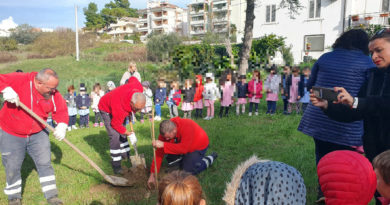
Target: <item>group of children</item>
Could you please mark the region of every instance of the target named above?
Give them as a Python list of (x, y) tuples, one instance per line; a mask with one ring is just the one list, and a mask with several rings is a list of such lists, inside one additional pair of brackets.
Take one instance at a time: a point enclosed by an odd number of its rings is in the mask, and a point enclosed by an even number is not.
[[(84, 83), (80, 83), (79, 94), (76, 93), (74, 85), (70, 85), (67, 89), (68, 93), (64, 95), (64, 99), (66, 100), (68, 111), (69, 116), (68, 131), (71, 131), (73, 129), (78, 129), (76, 123), (77, 115), (79, 115), (79, 124), (80, 128), (89, 128), (89, 121), (90, 107), (95, 115), (94, 127), (103, 127), (104, 125), (101, 115), (98, 108), (98, 105), (101, 98), (106, 92), (104, 92), (99, 82), (94, 84), (92, 91), (89, 95), (87, 92), (87, 89)], [(107, 92), (115, 88), (115, 84), (110, 80), (107, 84), (108, 89)]]
[[(219, 118), (228, 117), (230, 108), (235, 104), (236, 106), (236, 115), (245, 114), (246, 106), (249, 101), (249, 116), (258, 115), (260, 101), (263, 97), (263, 90), (266, 95), (267, 107), (266, 114), (272, 115), (276, 113), (276, 106), (280, 92), (284, 105), (284, 114), (290, 114), (294, 108), (297, 114), (304, 111), (310, 101), (309, 92), (307, 86), (310, 74), (310, 68), (304, 68), (301, 75), (299, 67), (293, 67), (292, 69), (288, 66), (284, 66), (282, 76), (278, 75), (276, 66), (272, 66), (269, 70), (269, 74), (263, 83), (260, 72), (257, 70), (252, 71), (252, 78), (248, 83), (245, 75), (238, 76), (231, 70), (226, 70), (221, 76), (218, 86), (212, 73), (206, 73), (204, 80), (202, 75), (196, 75), (194, 84), (192, 79), (186, 79), (181, 90), (178, 81), (171, 82), (169, 93), (164, 79), (158, 79), (156, 88), (153, 95), (149, 81), (142, 82), (143, 92), (146, 98), (145, 108), (141, 110), (141, 115), (140, 122), (143, 123), (145, 115), (149, 116), (149, 120), (151, 120), (151, 111), (154, 103), (156, 113), (155, 120), (160, 121), (162, 116), (161, 111), (161, 107), (166, 103), (168, 107), (171, 118), (179, 116), (179, 109), (180, 103), (183, 114), (183, 118), (191, 118), (193, 110), (195, 110), (195, 119), (202, 118), (209, 121), (214, 118), (215, 108), (215, 103), (219, 98), (220, 102)], [(64, 96), (68, 106), (69, 120), (68, 130), (77, 129), (76, 124), (76, 116), (80, 115), (79, 128), (89, 127), (89, 120), (90, 108), (95, 114), (94, 127), (104, 127), (98, 107), (99, 100), (105, 93), (99, 83), (94, 84), (92, 93), (88, 94), (84, 83), (81, 83), (78, 96), (73, 85), (68, 87), (68, 93)], [(107, 92), (115, 88), (115, 84), (110, 80), (107, 84), (108, 89)], [(203, 108), (207, 108), (207, 116), (203, 118)]]
[[(180, 103), (183, 114), (183, 118), (191, 118), (193, 109), (195, 112), (195, 118), (202, 118), (203, 107), (207, 108), (206, 120), (214, 119), (214, 105), (216, 100), (220, 99), (220, 107), (219, 116), (220, 118), (228, 116), (230, 107), (236, 104), (236, 115), (244, 114), (246, 106), (249, 101), (249, 109), (248, 116), (259, 115), (259, 107), (260, 101), (263, 97), (263, 90), (266, 95), (267, 107), (266, 114), (272, 115), (276, 113), (276, 106), (280, 93), (284, 103), (284, 114), (290, 114), (294, 109), (297, 113), (304, 112), (310, 100), (310, 94), (307, 88), (310, 75), (310, 68), (303, 68), (302, 75), (298, 66), (291, 69), (288, 65), (284, 67), (282, 76), (278, 75), (276, 66), (272, 66), (269, 70), (269, 74), (263, 84), (260, 71), (256, 70), (252, 72), (252, 78), (248, 83), (245, 75), (239, 75), (236, 81), (237, 76), (230, 70), (225, 71), (219, 80), (219, 85), (215, 84), (215, 79), (211, 73), (206, 73), (204, 85), (202, 75), (196, 75), (194, 84), (192, 79), (186, 79), (181, 90), (178, 82), (174, 81), (170, 84), (170, 91), (168, 92), (164, 81), (159, 78), (154, 96), (154, 101), (156, 113), (155, 120), (161, 120), (161, 107), (165, 101), (168, 106), (171, 118), (178, 116)], [(147, 99), (152, 97), (146, 95)]]

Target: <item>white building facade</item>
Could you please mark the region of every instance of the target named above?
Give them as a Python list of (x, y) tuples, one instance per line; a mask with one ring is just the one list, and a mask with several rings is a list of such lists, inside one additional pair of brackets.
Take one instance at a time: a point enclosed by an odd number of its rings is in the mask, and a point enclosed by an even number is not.
[(231, 18), (231, 10), (230, 6), (231, 4), (231, 0), (193, 0), (188, 6), (188, 11), (189, 33), (191, 37), (198, 36), (204, 36), (208, 32), (212, 32), (224, 35), (228, 35), (230, 26)]
[(187, 14), (187, 10), (178, 7), (165, 1), (147, 1), (147, 8), (139, 11), (140, 16), (138, 20), (139, 25), (138, 29), (141, 34), (141, 40), (145, 42), (147, 35), (153, 32), (164, 33), (170, 33), (174, 32), (180, 35), (187, 36), (188, 34)]
[[(299, 1), (303, 7), (294, 18), (290, 18), (288, 9), (280, 9), (279, 7), (281, 0), (256, 0), (255, 15), (253, 34), (253, 38), (259, 38), (265, 35), (274, 34), (285, 37), (285, 42), (287, 46), (292, 46), (292, 53), (294, 57), (294, 63), (299, 63), (308, 58), (318, 59), (322, 54), (331, 50), (331, 47), (337, 38), (346, 30), (353, 27), (365, 27), (371, 24), (379, 24), (385, 27), (389, 25), (389, 0), (301, 0)], [(232, 0), (232, 23), (236, 24), (237, 28), (237, 40), (240, 42), (243, 36), (243, 32), (245, 24), (245, 13), (246, 5), (244, 0)]]
[(126, 37), (124, 36), (130, 36), (136, 34), (138, 31), (138, 18), (123, 17), (123, 18), (117, 20), (117, 23), (114, 24), (110, 24), (106, 32), (110, 35), (115, 39), (122, 40)]

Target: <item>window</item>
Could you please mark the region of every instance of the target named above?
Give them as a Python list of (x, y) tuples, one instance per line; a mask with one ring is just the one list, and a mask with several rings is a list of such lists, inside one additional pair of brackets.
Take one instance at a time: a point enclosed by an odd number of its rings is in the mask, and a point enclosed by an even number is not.
[(309, 3), (309, 18), (320, 18), (321, 14), (321, 0), (310, 0)]
[(389, 0), (382, 0), (382, 11), (385, 12), (389, 11)]
[(266, 21), (267, 23), (271, 22), (275, 22), (276, 20), (276, 6), (275, 4), (273, 5), (267, 5), (266, 8)]
[[(324, 51), (324, 40), (325, 36), (324, 34), (320, 34), (318, 35), (308, 35), (304, 36), (304, 49), (305, 51)], [(308, 44), (310, 48), (309, 50), (308, 49)]]

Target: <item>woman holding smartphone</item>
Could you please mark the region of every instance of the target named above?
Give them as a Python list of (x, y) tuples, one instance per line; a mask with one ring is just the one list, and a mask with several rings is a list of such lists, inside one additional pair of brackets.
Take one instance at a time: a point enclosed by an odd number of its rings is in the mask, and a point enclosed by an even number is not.
[[(308, 91), (313, 86), (329, 88), (338, 87), (344, 87), (350, 90), (352, 96), (357, 96), (360, 88), (366, 80), (367, 73), (368, 69), (375, 67), (369, 55), (368, 47), (369, 39), (367, 34), (362, 30), (351, 30), (342, 34), (335, 42), (332, 47), (332, 51), (321, 56), (314, 65), (309, 79), (307, 85)], [(315, 146), (316, 164), (318, 164), (319, 160), (328, 153), (338, 150), (355, 150), (356, 147), (361, 147), (363, 143), (361, 137), (363, 134), (363, 122), (359, 121), (348, 123), (340, 122), (330, 119), (319, 108), (309, 104), (301, 120), (298, 130), (309, 136), (313, 137)], [(317, 202), (324, 202), (324, 198), (319, 186), (318, 189)]]
[[(368, 79), (361, 88), (357, 97), (353, 97), (348, 89), (341, 87), (335, 87), (334, 90), (339, 93), (337, 102), (330, 102), (317, 98), (311, 93), (311, 101), (313, 105), (322, 109), (326, 115), (332, 119), (342, 122), (351, 122), (363, 120), (364, 124), (363, 144), (366, 156), (371, 162), (376, 155), (386, 150), (390, 149), (390, 66), (390, 29), (383, 29), (373, 36), (370, 40), (368, 47), (373, 61), (379, 69), (370, 69)], [(377, 204), (381, 203), (377, 199)]]

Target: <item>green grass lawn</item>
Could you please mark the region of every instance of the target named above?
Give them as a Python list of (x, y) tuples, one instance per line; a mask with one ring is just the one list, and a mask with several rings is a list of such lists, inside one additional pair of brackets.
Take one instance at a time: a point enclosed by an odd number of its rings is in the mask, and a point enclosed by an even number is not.
[[(280, 115), (281, 103), (278, 104), (279, 113), (273, 116), (265, 115), (265, 101), (261, 101), (260, 116), (235, 116), (232, 108), (230, 118), (214, 119), (209, 121), (201, 120), (196, 121), (206, 130), (210, 139), (210, 145), (209, 152), (216, 151), (219, 157), (210, 168), (198, 176), (207, 198), (207, 203), (211, 205), (224, 204), (221, 199), (224, 193), (226, 183), (230, 181), (231, 175), (237, 165), (254, 154), (263, 159), (277, 160), (293, 166), (300, 171), (304, 178), (307, 191), (307, 204), (314, 204), (316, 196), (317, 179), (315, 165), (314, 144), (312, 138), (301, 134), (297, 129), (301, 116), (295, 114), (288, 116)], [(154, 193), (149, 199), (119, 203), (121, 197), (110, 192), (90, 192), (91, 188), (103, 183), (103, 178), (81, 157), (63, 142), (59, 142), (52, 138), (52, 156), (60, 198), (67, 204), (156, 204), (156, 197)], [(0, 73), (6, 73), (21, 69), (25, 71), (37, 71), (45, 67), (52, 67), (58, 72), (60, 79), (59, 91), (64, 92), (67, 85), (73, 82), (77, 88), (80, 82), (87, 82), (88, 92), (92, 88), (92, 84), (96, 82), (104, 84), (109, 80), (114, 80), (118, 82), (128, 63), (120, 63), (106, 62), (94, 59), (83, 59), (79, 62), (75, 62), (71, 56), (40, 60), (24, 60), (16, 63), (0, 65)], [(108, 138), (105, 128), (86, 128), (68, 132), (67, 139), (85, 153), (108, 174), (112, 174), (110, 162)], [(22, 170), (23, 190), (23, 204), (46, 204), (41, 190), (38, 176), (31, 158), (27, 157), (24, 162)], [(150, 133), (150, 123), (146, 120), (144, 124), (136, 123), (134, 127), (138, 137), (138, 151), (145, 154), (148, 166), (153, 158)], [(5, 187), (5, 171), (1, 165), (0, 172), (0, 177), (3, 181), (1, 189)], [(0, 204), (7, 204), (7, 199), (5, 194), (0, 194)], [(162, 111), (165, 116), (169, 113), (165, 106)], [(158, 130), (158, 122), (156, 122), (156, 134)]]
[[(265, 106), (263, 101), (261, 108), (261, 115), (251, 117), (244, 115), (237, 117), (231, 113), (229, 118), (215, 119), (210, 121), (200, 120), (196, 121), (205, 129), (209, 136), (210, 140), (209, 152), (216, 151), (220, 156), (210, 168), (198, 176), (207, 198), (208, 204), (223, 204), (221, 199), (224, 193), (225, 185), (230, 179), (232, 172), (238, 164), (255, 154), (261, 158), (280, 161), (288, 164), (298, 169), (303, 175), (307, 190), (307, 198), (308, 204), (313, 204), (316, 194), (316, 177), (314, 157), (314, 146), (311, 138), (300, 133), (296, 129), (300, 119), (300, 115), (285, 116), (280, 114), (269, 116), (264, 114)], [(107, 193), (92, 194), (90, 188), (103, 183), (103, 179), (94, 169), (66, 144), (52, 139), (52, 149), (53, 165), (56, 173), (57, 185), (61, 198), (68, 204), (118, 204), (120, 200), (118, 195)], [(73, 143), (94, 161), (108, 174), (112, 174), (109, 152), (108, 137), (104, 128), (86, 128), (68, 132), (67, 139)], [(23, 193), (23, 204), (46, 204), (41, 191), (38, 176), (31, 158), (27, 157), (22, 167)], [(144, 124), (136, 123), (134, 128), (139, 140), (138, 145), (139, 152), (145, 154), (148, 166), (153, 157), (150, 134), (150, 122), (146, 120)], [(130, 201), (122, 204), (155, 204), (155, 196), (153, 193), (151, 198), (139, 201)], [(0, 194), (0, 204), (5, 204), (7, 200), (5, 194)], [(5, 179), (5, 173), (3, 167), (0, 171), (0, 178)], [(163, 114), (168, 114), (168, 110), (164, 107)], [(158, 122), (156, 122), (156, 133), (158, 130)], [(127, 165), (128, 161), (123, 164)]]

